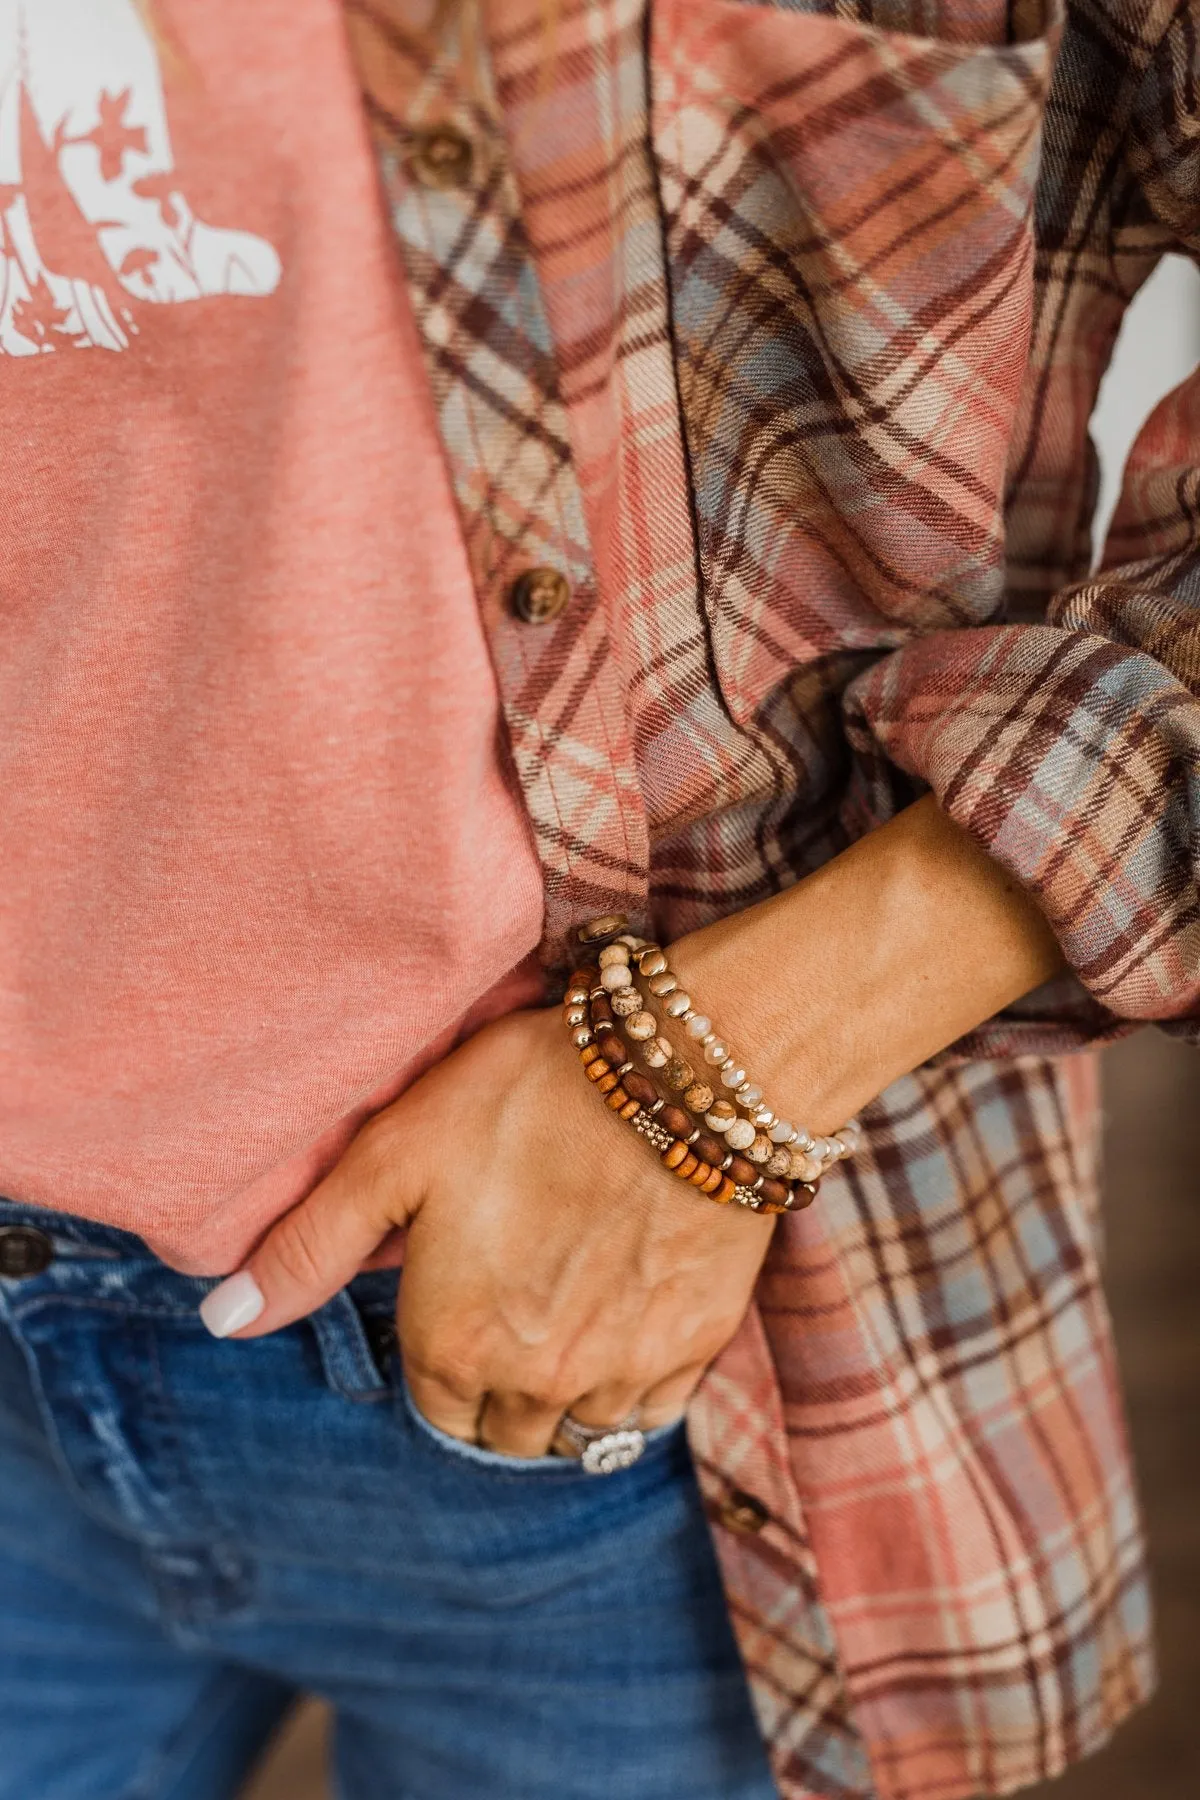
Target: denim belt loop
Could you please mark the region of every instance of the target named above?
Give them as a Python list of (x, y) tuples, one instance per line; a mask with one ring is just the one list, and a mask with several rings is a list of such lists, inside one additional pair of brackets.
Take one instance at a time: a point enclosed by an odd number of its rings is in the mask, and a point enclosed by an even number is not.
[(379, 1371), (358, 1309), (348, 1289), (343, 1289), (310, 1316), (309, 1321), (314, 1331), (325, 1376), (331, 1388), (345, 1397), (357, 1401), (374, 1401), (388, 1395), (391, 1390)]

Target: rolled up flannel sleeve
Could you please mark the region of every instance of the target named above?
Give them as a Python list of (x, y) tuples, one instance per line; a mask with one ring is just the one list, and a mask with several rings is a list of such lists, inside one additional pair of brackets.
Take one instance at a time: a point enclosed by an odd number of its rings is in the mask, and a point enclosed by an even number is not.
[[(1134, 446), (1100, 572), (1057, 593), (1042, 622), (933, 633), (883, 658), (856, 680), (846, 694), (849, 729), (908, 775), (926, 782), (947, 812), (1037, 898), (1088, 998), (1072, 982), (1045, 990), (1026, 1016), (1050, 1025), (1055, 990), (1063, 995), (1058, 1042), (1016, 1028), (1007, 1044), (985, 1034), (976, 1048), (1053, 1049), (1119, 1032), (1124, 1021), (1158, 1020), (1176, 1033), (1200, 1042), (1200, 378), (1197, 371), (1154, 410)], [(1142, 104), (1133, 111), (1127, 154), (1151, 208), (1182, 250), (1195, 257), (1200, 246), (1200, 127), (1195, 108), (1195, 51), (1186, 8), (1180, 8), (1142, 85)]]

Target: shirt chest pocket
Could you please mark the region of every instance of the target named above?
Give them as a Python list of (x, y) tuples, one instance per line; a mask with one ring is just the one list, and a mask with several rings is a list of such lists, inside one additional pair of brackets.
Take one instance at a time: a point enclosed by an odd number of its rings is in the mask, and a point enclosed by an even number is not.
[[(1003, 593), (1004, 470), (1027, 359), (1033, 303), (1032, 209), (1043, 113), (1060, 23), (1051, 0), (1014, 11), (995, 0), (876, 0), (873, 24), (823, 11), (822, 0), (654, 0), (650, 46), (653, 143), (666, 222), (667, 265), (704, 588), (718, 672), (733, 717), (745, 722), (796, 665), (837, 651), (885, 649), (920, 631), (978, 622), (996, 611)], [(918, 18), (945, 31), (936, 39), (895, 28)]]

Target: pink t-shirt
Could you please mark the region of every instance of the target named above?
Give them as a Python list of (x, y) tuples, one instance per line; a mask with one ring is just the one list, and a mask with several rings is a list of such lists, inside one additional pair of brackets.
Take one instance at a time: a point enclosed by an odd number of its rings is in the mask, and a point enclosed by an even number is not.
[(469, 1023), (535, 998), (543, 890), (527, 821), (503, 766), (497, 695), (393, 241), (386, 224), (338, 7), (273, 0), (160, 7), (170, 48), (157, 47), (126, 0), (40, 0), (0, 26), (0, 382), (5, 418), (0, 463), (0, 1192), (136, 1229), (179, 1267), (221, 1273), (334, 1161), (363, 1117), (398, 1092)]

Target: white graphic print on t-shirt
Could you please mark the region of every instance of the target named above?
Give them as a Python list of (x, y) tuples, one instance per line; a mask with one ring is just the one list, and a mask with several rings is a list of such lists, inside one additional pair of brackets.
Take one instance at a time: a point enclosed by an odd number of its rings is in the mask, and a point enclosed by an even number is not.
[(127, 349), (137, 334), (138, 303), (178, 302), (220, 294), (266, 295), (278, 285), (281, 264), (273, 247), (258, 235), (211, 226), (195, 216), (175, 173), (156, 47), (132, 0), (0, 0), (0, 353), (25, 356), (72, 348)]

